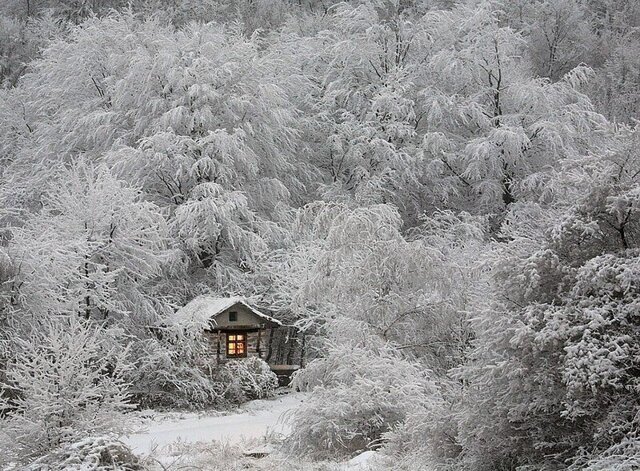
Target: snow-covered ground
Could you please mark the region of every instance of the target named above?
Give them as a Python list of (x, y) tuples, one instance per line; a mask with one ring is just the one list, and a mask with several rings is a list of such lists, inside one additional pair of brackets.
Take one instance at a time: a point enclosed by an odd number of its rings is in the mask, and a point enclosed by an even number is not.
[(122, 439), (139, 456), (144, 460), (149, 469), (168, 470), (200, 469), (204, 470), (237, 469), (273, 470), (288, 471), (294, 470), (359, 471), (369, 470), (369, 463), (375, 452), (365, 452), (343, 463), (317, 463), (293, 461), (288, 457), (277, 452), (277, 443), (291, 431), (286, 417), (305, 400), (305, 393), (290, 393), (266, 400), (258, 400), (248, 403), (231, 413), (204, 412), (200, 413), (150, 412), (139, 414), (135, 419), (138, 432)]
[(251, 439), (255, 439), (274, 434), (279, 435), (287, 435), (290, 429), (286, 421), (287, 413), (299, 406), (304, 399), (304, 393), (292, 393), (277, 397), (273, 399), (253, 401), (241, 407), (238, 412), (225, 415), (209, 415), (202, 413), (167, 414), (155, 413), (142, 425), (145, 430), (122, 439), (138, 455), (148, 455), (153, 451), (162, 448), (175, 442), (189, 443), (217, 441), (226, 444), (236, 445)]

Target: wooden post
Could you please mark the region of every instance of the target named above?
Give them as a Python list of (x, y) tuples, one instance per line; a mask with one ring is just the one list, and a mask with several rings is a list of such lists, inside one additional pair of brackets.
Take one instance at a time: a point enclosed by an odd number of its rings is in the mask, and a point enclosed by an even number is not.
[(220, 352), (221, 354), (220, 347), (220, 331), (218, 331), (217, 334), (217, 362), (219, 365), (220, 361)]
[(268, 350), (266, 360), (267, 363), (269, 363), (271, 359), (272, 355), (272, 351), (274, 331), (273, 325), (270, 329), (269, 335), (268, 346), (267, 345)]
[[(286, 358), (286, 365), (293, 365), (293, 357), (296, 346), (297, 336), (297, 330), (292, 327), (288, 327), (288, 343), (287, 341), (289, 347)], [(296, 337), (292, 337), (291, 334), (292, 330)]]
[(258, 358), (262, 358), (260, 347), (261, 335), (262, 328), (261, 326), (258, 330), (257, 337), (257, 342), (256, 349), (258, 357)]
[(304, 360), (306, 344), (306, 338), (304, 330), (302, 333), (301, 352), (300, 363), (300, 367), (303, 368), (304, 366)]

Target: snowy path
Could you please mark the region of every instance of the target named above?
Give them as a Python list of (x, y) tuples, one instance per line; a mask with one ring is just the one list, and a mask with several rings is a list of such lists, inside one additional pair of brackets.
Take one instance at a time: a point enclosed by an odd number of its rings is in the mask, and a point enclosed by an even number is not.
[(283, 415), (299, 406), (303, 400), (305, 394), (293, 393), (272, 399), (253, 401), (241, 408), (239, 413), (219, 416), (209, 416), (193, 413), (186, 413), (177, 419), (172, 416), (168, 419), (164, 419), (160, 415), (160, 420), (149, 424), (146, 431), (128, 436), (123, 441), (131, 447), (136, 454), (149, 454), (155, 447), (160, 448), (177, 441), (188, 443), (217, 441), (233, 444), (240, 443), (244, 439), (259, 438), (269, 433), (284, 434), (289, 433), (289, 426), (285, 423)]

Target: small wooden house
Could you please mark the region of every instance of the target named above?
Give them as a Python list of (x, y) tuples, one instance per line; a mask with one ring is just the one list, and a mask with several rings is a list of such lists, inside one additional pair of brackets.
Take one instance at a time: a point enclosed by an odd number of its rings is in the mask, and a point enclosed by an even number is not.
[(235, 359), (256, 356), (266, 360), (270, 357), (269, 351), (274, 330), (282, 326), (281, 322), (265, 314), (248, 304), (242, 297), (227, 297), (199, 296), (190, 302), (176, 313), (178, 318), (204, 320), (208, 325), (205, 331), (205, 335), (208, 340), (210, 350), (219, 363), (229, 359)]

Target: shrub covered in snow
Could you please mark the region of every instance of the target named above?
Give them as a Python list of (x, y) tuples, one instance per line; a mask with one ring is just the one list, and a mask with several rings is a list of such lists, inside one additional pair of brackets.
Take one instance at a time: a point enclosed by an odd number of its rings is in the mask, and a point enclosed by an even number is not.
[[(606, 471), (610, 470), (621, 471), (631, 471), (640, 469), (640, 438), (637, 431), (609, 448), (600, 454), (591, 458), (585, 463), (577, 461), (571, 469), (589, 471)], [(638, 430), (637, 423), (634, 428)]]
[(607, 153), (604, 158), (583, 159), (572, 164), (561, 183), (571, 182), (576, 188), (567, 190), (572, 198), (563, 210), (549, 211), (536, 205), (522, 205), (511, 212), (503, 229), (505, 243), (497, 245), (490, 259), (494, 280), (491, 304), (480, 310), (474, 321), (476, 337), (471, 360), (459, 370), (459, 377), (465, 384), (463, 403), (458, 409), (459, 425), (458, 440), (465, 452), (461, 455), (465, 468), (481, 470), (528, 468), (537, 469), (633, 469), (621, 463), (637, 461), (637, 433), (640, 416), (640, 342), (640, 248), (640, 195), (636, 184), (624, 180), (639, 175), (635, 149), (621, 154)]
[(398, 351), (373, 336), (364, 333), (361, 344), (329, 346), (326, 357), (314, 360), (307, 367), (296, 374), (293, 380), (293, 387), (311, 392), (310, 397), (291, 417), (293, 431), (288, 443), (295, 454), (321, 459), (350, 456), (356, 452), (379, 446), (385, 434), (406, 420), (408, 416), (434, 408), (438, 401), (437, 388), (420, 365), (404, 359)]
[(272, 397), (278, 384), (277, 376), (271, 370), (268, 364), (259, 358), (252, 357), (241, 360), (232, 360), (222, 366), (216, 373), (215, 378), (221, 389), (221, 396), (225, 402), (235, 404), (239, 404), (251, 400)]
[(92, 435), (123, 432), (122, 412), (131, 407), (126, 390), (127, 385), (122, 378), (127, 366), (124, 360), (126, 352), (122, 351), (113, 340), (111, 331), (88, 325), (74, 317), (54, 317), (47, 320), (43, 328), (22, 339), (16, 339), (15, 355), (9, 360), (6, 373), (8, 384), (4, 386), (11, 388), (17, 397), (3, 404), (6, 414), (2, 422), (0, 432), (0, 448), (15, 460), (25, 461), (42, 456), (53, 450)]
[(30, 471), (105, 471), (109, 470), (130, 471), (142, 470), (143, 468), (138, 459), (126, 445), (108, 437), (88, 437), (73, 443), (66, 444), (31, 463), (25, 470)]
[[(157, 449), (149, 456), (143, 458), (144, 469), (156, 471), (175, 470), (185, 470), (264, 471), (343, 471), (347, 469), (353, 471), (366, 471), (362, 468), (350, 467), (333, 462), (314, 462), (304, 458), (299, 459), (277, 452), (272, 453), (258, 459), (247, 455), (247, 450), (258, 448), (263, 449), (268, 447), (261, 441), (255, 439), (244, 441), (240, 444), (235, 443), (211, 442), (175, 442), (167, 446)], [(170, 466), (163, 467), (162, 463), (170, 462)]]
[(135, 368), (128, 373), (127, 378), (131, 384), (130, 389), (133, 399), (143, 407), (158, 407), (199, 408), (215, 403), (219, 398), (219, 388), (211, 377), (211, 373), (197, 364), (197, 356), (205, 357), (197, 340), (178, 336), (168, 339), (150, 338), (136, 341), (131, 346), (131, 358), (135, 360)]

